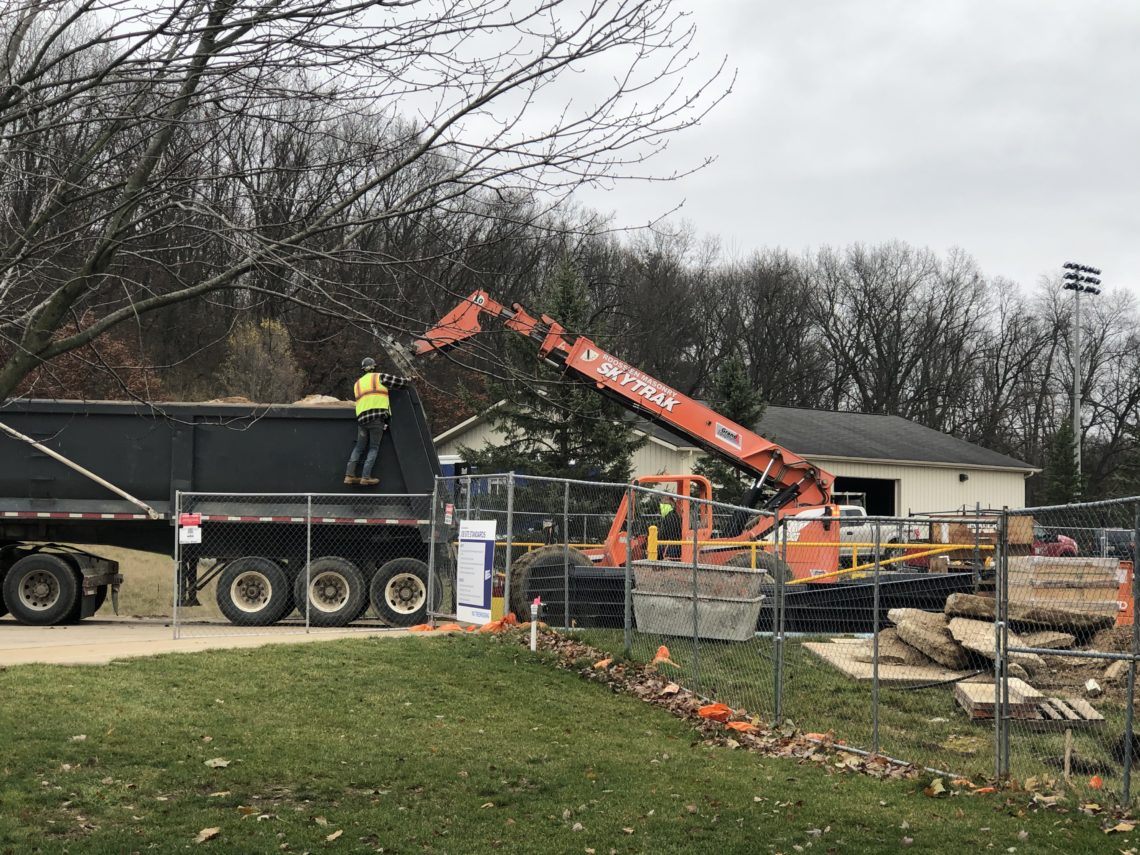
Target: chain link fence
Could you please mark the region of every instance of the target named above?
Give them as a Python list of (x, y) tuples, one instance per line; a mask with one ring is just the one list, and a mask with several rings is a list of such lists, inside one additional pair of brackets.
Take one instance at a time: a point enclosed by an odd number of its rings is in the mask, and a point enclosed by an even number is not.
[(1002, 772), (1021, 780), (1032, 777), (1063, 779), (1078, 789), (1115, 791), (1125, 803), (1131, 799), (1133, 770), (1138, 758), (1134, 721), (1136, 655), (1140, 652), (1140, 623), (1137, 619), (1134, 573), (1137, 533), (1140, 528), (1140, 500), (1131, 499), (1011, 511), (1002, 522), (1003, 557), (1000, 564), (995, 622), (1003, 652), (998, 737)]
[(432, 495), (203, 494), (181, 493), (177, 496), (173, 625), (175, 637), (249, 633), (343, 629), (348, 626), (404, 627), (425, 621), (430, 611), (442, 610), (449, 591), (431, 572)]
[[(781, 517), (712, 500), (707, 482), (696, 476), (658, 476), (630, 485), (498, 474), (438, 478), (433, 496), (180, 494), (175, 616), (176, 635), (264, 631), (275, 623), (294, 630), (483, 622), (513, 612), (524, 621), (537, 599), (545, 623), (577, 633), (606, 653), (652, 664), (677, 684), (773, 724), (795, 726), (858, 751), (880, 754), (957, 776), (1067, 782), (1075, 788), (1108, 788), (1128, 800), (1137, 747), (1134, 737), (1135, 661), (1140, 649), (1133, 576), (1140, 505), (1137, 499), (1048, 508), (872, 518), (849, 508), (807, 509)], [(195, 618), (198, 603), (213, 603), (224, 622)]]

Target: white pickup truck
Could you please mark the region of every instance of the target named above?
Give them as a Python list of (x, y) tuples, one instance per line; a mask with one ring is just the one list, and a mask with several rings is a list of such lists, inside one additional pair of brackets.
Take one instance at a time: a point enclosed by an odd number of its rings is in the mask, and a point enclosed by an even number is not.
[[(861, 505), (838, 505), (839, 511), (840, 544), (839, 555), (842, 562), (857, 558), (860, 564), (873, 561), (876, 526), (880, 526), (881, 559), (886, 560), (902, 553), (893, 547), (897, 544), (903, 544), (920, 535), (918, 531), (912, 531), (906, 524), (899, 522), (879, 522), (868, 520), (866, 511)], [(818, 519), (830, 511), (830, 507), (817, 507), (792, 515), (789, 524), (789, 541), (796, 538), (794, 520)]]

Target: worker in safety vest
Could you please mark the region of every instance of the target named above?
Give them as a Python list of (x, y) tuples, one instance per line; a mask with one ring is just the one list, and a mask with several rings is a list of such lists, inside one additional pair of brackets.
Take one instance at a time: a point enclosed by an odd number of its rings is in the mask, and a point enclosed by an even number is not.
[[(376, 364), (374, 359), (367, 357), (362, 362), (363, 375), (354, 385), (354, 396), (356, 404), (357, 430), (356, 441), (348, 461), (344, 484), (349, 485), (373, 486), (379, 484), (379, 479), (370, 477), (380, 448), (381, 440), (390, 420), (389, 387), (402, 387), (410, 382), (405, 378), (375, 371)], [(355, 474), (362, 455), (364, 459), (359, 478)]]
[[(659, 505), (660, 519), (658, 529), (658, 540), (663, 541), (680, 541), (682, 536), (682, 527), (679, 513), (676, 509), (676, 499), (670, 495), (660, 496)], [(666, 559), (673, 559), (680, 558), (681, 548), (679, 543), (662, 547), (662, 556)]]

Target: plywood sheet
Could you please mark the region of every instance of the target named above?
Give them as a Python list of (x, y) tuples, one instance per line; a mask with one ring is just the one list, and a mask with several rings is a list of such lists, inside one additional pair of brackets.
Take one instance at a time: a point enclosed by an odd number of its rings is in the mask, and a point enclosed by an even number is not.
[[(870, 682), (873, 678), (873, 663), (856, 661), (851, 644), (828, 642), (806, 642), (803, 647), (847, 676), (858, 681)], [(879, 670), (880, 683), (910, 684), (948, 680), (964, 677), (973, 672), (967, 671), (955, 671), (936, 664), (924, 665), (913, 665), (880, 663)]]

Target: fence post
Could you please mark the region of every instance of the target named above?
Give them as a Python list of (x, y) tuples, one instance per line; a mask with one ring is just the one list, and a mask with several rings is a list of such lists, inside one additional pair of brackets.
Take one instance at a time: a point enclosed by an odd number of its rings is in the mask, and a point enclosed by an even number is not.
[[(775, 580), (775, 598), (773, 618), (774, 667), (775, 720), (774, 724), (778, 726), (782, 722), (783, 712), (783, 639), (785, 580), (782, 568), (778, 568)], [(778, 521), (774, 541), (778, 553), (787, 567), (787, 560), (787, 518)]]
[(1127, 681), (1127, 693), (1122, 784), (1122, 803), (1127, 806), (1131, 806), (1131, 771), (1133, 760), (1134, 706), (1136, 674), (1136, 658), (1140, 651), (1140, 589), (1137, 570), (1140, 565), (1140, 502), (1134, 509), (1132, 580), (1131, 586), (1133, 601), (1131, 644), (1132, 658), (1129, 662)]
[(881, 522), (876, 521), (874, 528), (873, 610), (872, 663), (872, 732), (871, 755), (878, 755), (880, 747), (879, 742), (879, 692), (880, 688), (879, 675), (880, 582), (881, 542)]
[[(699, 606), (698, 555), (699, 551), (698, 544), (699, 530), (694, 526), (692, 530), (692, 592), (693, 596), (692, 607), (693, 629), (693, 657), (694, 691), (699, 695), (701, 690), (699, 653)], [(690, 509), (689, 518), (691, 522), (694, 518), (694, 504), (691, 498), (689, 503)]]
[(431, 496), (431, 503), (429, 533), (429, 552), (427, 588), (427, 602), (425, 612), (428, 624), (434, 627), (436, 615), (435, 610), (435, 582), (436, 554), (438, 535), (437, 527), (438, 521), (437, 508), (439, 499), (440, 477), (436, 476), (433, 480), (433, 490)]
[(464, 520), (469, 521), (471, 517), (471, 502), (472, 480), (470, 476), (464, 476), (463, 480), (465, 484), (464, 511)]
[(305, 612), (305, 623), (306, 633), (310, 633), (311, 594), (310, 596), (312, 555), (311, 548), (312, 506), (312, 494), (306, 494), (306, 536), (305, 573), (306, 578), (304, 604)]
[(995, 730), (996, 773), (998, 778), (1008, 776), (1010, 767), (1008, 671), (1008, 556), (1009, 544), (1008, 537), (1009, 509), (1007, 505), (1002, 510), (998, 523), (998, 556), (995, 568), (996, 575), (995, 594), (995, 691), (996, 695)]
[(564, 620), (563, 627), (567, 629), (570, 627), (570, 610), (569, 563), (569, 506), (570, 484), (567, 480), (564, 486), (563, 519), (562, 529), (564, 536), (563, 562), (564, 614)]
[(182, 575), (182, 562), (180, 538), (181, 491), (176, 491), (174, 506), (174, 563), (173, 610), (172, 622), (173, 640), (179, 640), (179, 604), (181, 596), (183, 582)]
[(633, 484), (627, 486), (626, 541), (624, 576), (624, 590), (623, 603), (624, 607), (623, 626), (623, 655), (628, 659), (632, 654), (632, 534), (633, 530), (635, 494)]
[[(507, 492), (506, 527), (506, 538), (504, 570), (505, 575), (504, 586), (504, 610), (509, 612), (511, 603), (511, 569), (514, 487), (515, 474), (511, 471), (508, 475)], [(526, 600), (526, 591), (522, 591), (520, 601)]]

